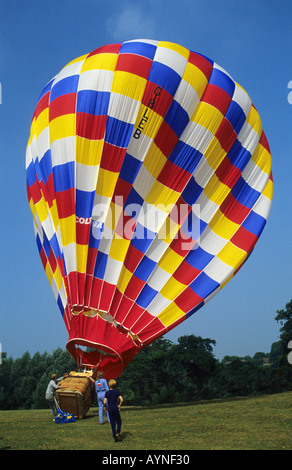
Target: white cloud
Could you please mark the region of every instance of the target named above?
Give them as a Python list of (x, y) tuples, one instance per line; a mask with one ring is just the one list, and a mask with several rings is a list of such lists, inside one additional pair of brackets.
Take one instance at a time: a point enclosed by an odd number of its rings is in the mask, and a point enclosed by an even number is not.
[(156, 39), (156, 20), (155, 15), (148, 11), (143, 10), (143, 8), (137, 6), (137, 4), (127, 4), (124, 9), (120, 10), (115, 14), (108, 18), (106, 22), (106, 29), (114, 41), (122, 42), (126, 40), (135, 39)]

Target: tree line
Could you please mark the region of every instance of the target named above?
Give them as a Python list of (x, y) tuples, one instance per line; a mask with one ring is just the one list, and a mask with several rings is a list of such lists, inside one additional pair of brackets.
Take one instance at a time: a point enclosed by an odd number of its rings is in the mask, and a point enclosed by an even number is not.
[[(252, 357), (225, 356), (220, 362), (213, 354), (214, 340), (193, 335), (180, 336), (176, 344), (164, 338), (159, 339), (139, 352), (117, 380), (119, 389), (128, 405), (147, 406), (168, 403), (174, 403), (206, 399), (227, 398), (260, 394), (278, 393), (292, 390), (292, 366), (287, 359), (288, 355), (287, 345), (292, 338), (292, 299), (284, 309), (277, 311), (276, 321), (280, 323), (280, 340), (272, 345), (269, 353), (258, 352)], [(51, 354), (47, 352), (42, 354), (38, 352), (32, 356), (27, 351), (21, 358), (13, 359), (2, 352), (2, 363), (0, 367), (0, 409), (38, 409), (47, 407), (44, 394), (52, 373), (56, 373), (58, 377), (76, 368), (76, 363), (67, 350), (58, 348)]]

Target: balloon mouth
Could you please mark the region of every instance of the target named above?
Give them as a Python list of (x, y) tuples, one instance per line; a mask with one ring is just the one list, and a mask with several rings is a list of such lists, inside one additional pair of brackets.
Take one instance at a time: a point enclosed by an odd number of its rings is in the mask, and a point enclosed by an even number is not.
[(102, 371), (106, 379), (117, 378), (123, 371), (142, 346), (137, 339), (126, 329), (117, 323), (105, 318), (98, 312), (88, 315), (84, 311), (77, 313), (75, 309), (71, 311), (70, 320), (69, 339), (66, 347), (75, 360), (79, 367), (93, 369), (95, 372)]
[(96, 370), (102, 370), (105, 368), (107, 369), (107, 373), (109, 373), (111, 369), (114, 369), (113, 373), (120, 375), (123, 369), (123, 360), (121, 356), (114, 350), (104, 345), (79, 338), (80, 339), (69, 340), (66, 346), (69, 351), (76, 361), (79, 367), (84, 368), (82, 367)]

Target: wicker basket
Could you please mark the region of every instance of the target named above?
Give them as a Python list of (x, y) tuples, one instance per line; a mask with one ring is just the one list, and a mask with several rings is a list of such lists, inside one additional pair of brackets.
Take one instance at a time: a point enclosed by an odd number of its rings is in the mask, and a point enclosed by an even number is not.
[(91, 373), (78, 373), (72, 372), (59, 383), (60, 387), (56, 391), (55, 396), (58, 402), (60, 408), (63, 411), (73, 414), (76, 419), (84, 419), (94, 400), (94, 381), (91, 377)]

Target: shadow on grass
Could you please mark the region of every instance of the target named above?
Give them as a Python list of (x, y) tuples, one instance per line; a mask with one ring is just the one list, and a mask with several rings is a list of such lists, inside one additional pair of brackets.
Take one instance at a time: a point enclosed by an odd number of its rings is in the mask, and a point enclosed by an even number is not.
[[(11, 450), (12, 448), (13, 447), (9, 445), (3, 446), (1, 446), (1, 442), (0, 445), (0, 450)], [(0, 436), (0, 441), (5, 438), (1, 437)]]
[[(152, 405), (145, 406), (129, 405), (124, 405), (122, 409), (128, 412), (145, 411), (161, 409), (178, 408), (183, 408), (191, 406), (195, 406), (213, 404), (219, 404), (244, 401), (253, 400), (257, 397), (255, 396), (248, 396), (244, 397), (236, 397), (224, 398), (201, 400), (186, 402), (171, 403)], [(99, 409), (94, 404), (90, 409), (88, 414), (81, 420), (95, 419), (99, 422)], [(104, 416), (105, 420), (103, 424), (109, 424)], [(262, 397), (262, 395), (258, 397)]]
[(249, 396), (245, 397), (234, 397), (218, 399), (200, 400), (196, 401), (184, 402), (175, 403), (161, 404), (145, 406), (124, 406), (123, 408), (130, 412), (133, 411), (145, 411), (158, 409), (169, 408), (177, 408), (189, 406), (194, 406), (210, 404), (218, 404), (242, 401), (254, 400), (257, 396)]
[(131, 436), (132, 434), (133, 433), (126, 431), (128, 432), (123, 432), (121, 433), (121, 437), (123, 441), (127, 439), (127, 437)]

